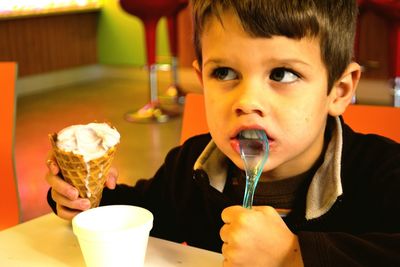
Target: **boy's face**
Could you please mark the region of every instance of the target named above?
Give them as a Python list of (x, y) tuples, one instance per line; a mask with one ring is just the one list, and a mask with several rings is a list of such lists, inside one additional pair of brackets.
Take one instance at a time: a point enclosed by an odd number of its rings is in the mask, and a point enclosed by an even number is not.
[(225, 154), (239, 167), (243, 169), (243, 164), (239, 154), (237, 135), (240, 131), (250, 129), (264, 129), (268, 136), (270, 147), (270, 155), (264, 168), (264, 176), (270, 179), (280, 179), (302, 173), (310, 168), (322, 151), (326, 119), (333, 101), (332, 94), (327, 95), (327, 71), (321, 59), (318, 40), (306, 38), (296, 40), (278, 36), (271, 38), (251, 38), (242, 28), (233, 14), (226, 13), (222, 16), (223, 26), (216, 17), (211, 17), (206, 24), (201, 40), (203, 61), (201, 69), (194, 64), (201, 77), (203, 83), (208, 126), (213, 139), (221, 151)]

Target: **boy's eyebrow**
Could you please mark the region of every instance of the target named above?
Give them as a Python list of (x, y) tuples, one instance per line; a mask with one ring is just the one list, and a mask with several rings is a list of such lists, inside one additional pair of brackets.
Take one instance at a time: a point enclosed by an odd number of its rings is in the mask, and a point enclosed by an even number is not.
[(269, 62), (267, 63), (272, 62), (278, 64), (282, 64), (286, 63), (297, 64), (305, 65), (305, 66), (309, 67), (312, 65), (304, 61), (297, 58), (274, 58), (267, 61)]
[(207, 64), (211, 64), (220, 65), (224, 63), (225, 61), (223, 59), (219, 59), (218, 58), (214, 59), (211, 59), (204, 61), (203, 65), (206, 66)]
[[(271, 59), (265, 60), (264, 64), (270, 64), (271, 62), (274, 64), (300, 64), (309, 67), (312, 65), (302, 60), (295, 58), (273, 58)], [(203, 64), (205, 67), (208, 63), (209, 64), (221, 65), (226, 64), (226, 60), (215, 58), (216, 59), (210, 58), (212, 59), (205, 60)]]

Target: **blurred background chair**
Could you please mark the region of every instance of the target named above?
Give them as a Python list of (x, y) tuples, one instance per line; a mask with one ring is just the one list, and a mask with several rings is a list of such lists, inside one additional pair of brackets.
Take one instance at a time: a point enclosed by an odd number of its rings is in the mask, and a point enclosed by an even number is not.
[(168, 28), (169, 44), (171, 56), (171, 66), (172, 82), (168, 89), (167, 88), (166, 94), (162, 97), (164, 101), (168, 101), (173, 104), (184, 104), (184, 98), (185, 94), (179, 85), (178, 68), (179, 64), (178, 63), (178, 15), (180, 11), (187, 7), (188, 3), (188, 0), (178, 0), (179, 4), (172, 14), (167, 18)]
[[(177, 88), (177, 63), (176, 59), (177, 53), (177, 15), (188, 3), (188, 1), (180, 0), (120, 0), (120, 5), (124, 11), (141, 19), (144, 25), (147, 59), (147, 66), (149, 74), (149, 85), (150, 101), (143, 107), (137, 111), (129, 112), (125, 115), (126, 120), (133, 122), (165, 122), (171, 117), (180, 115), (179, 109), (166, 109), (161, 106), (158, 96), (157, 81), (156, 46), (156, 32), (157, 24), (161, 17), (166, 17), (168, 18), (171, 53), (172, 57), (172, 64), (173, 82), (175, 88)], [(178, 97), (178, 91), (176, 90), (176, 97)]]
[(0, 180), (0, 230), (10, 227), (19, 223), (20, 219), (20, 215), (19, 200), (17, 186), (17, 180), (15, 175), (14, 154), (14, 141), (15, 119), (15, 105), (16, 101), (15, 94), (15, 83), (17, 72), (17, 66), (15, 62), (0, 62), (0, 88), (1, 92), (0, 101), (0, 126), (2, 133), (0, 140), (0, 169), (1, 173)]
[(387, 137), (396, 141), (400, 143), (400, 109), (395, 107), (383, 106), (361, 105), (350, 105), (347, 109), (343, 116), (345, 122), (351, 126), (354, 131), (366, 134), (370, 133), (377, 134)]
[[(356, 105), (350, 105), (347, 109), (343, 116), (346, 123), (352, 127), (352, 129), (358, 132), (366, 134), (370, 133), (377, 134), (387, 137), (400, 143), (400, 108), (384, 106)], [(188, 93), (186, 96), (183, 116), (181, 136), (180, 142), (182, 143), (192, 136), (208, 132), (208, 128), (206, 120), (204, 104), (204, 98), (202, 94)]]

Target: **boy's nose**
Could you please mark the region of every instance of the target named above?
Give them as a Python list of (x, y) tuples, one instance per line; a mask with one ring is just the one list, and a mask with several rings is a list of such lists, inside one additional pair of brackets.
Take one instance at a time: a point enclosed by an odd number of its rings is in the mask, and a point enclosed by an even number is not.
[(265, 96), (263, 96), (263, 90), (259, 88), (247, 88), (249, 87), (240, 89), (237, 96), (237, 101), (233, 104), (233, 109), (237, 116), (249, 114), (256, 114), (262, 117), (265, 116), (266, 109), (262, 101)]

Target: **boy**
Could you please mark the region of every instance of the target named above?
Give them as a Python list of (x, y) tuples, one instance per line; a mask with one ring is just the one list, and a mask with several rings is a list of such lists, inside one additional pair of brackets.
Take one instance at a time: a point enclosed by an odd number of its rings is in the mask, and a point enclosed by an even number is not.
[[(381, 137), (354, 133), (342, 120), (340, 116), (350, 102), (360, 77), (360, 67), (351, 58), (357, 12), (355, 0), (192, 0), (197, 59), (193, 64), (203, 85), (207, 118), (210, 134), (191, 138), (182, 146), (171, 150), (164, 163), (152, 179), (139, 181), (134, 187), (114, 184), (116, 174), (112, 172), (101, 205), (116, 204), (141, 205), (153, 212), (155, 219), (151, 235), (224, 253), (224, 266), (400, 266), (400, 220), (396, 212), (400, 210), (398, 194), (400, 187), (400, 145)], [(254, 129), (264, 130), (268, 136), (270, 153), (257, 189), (254, 206), (251, 210), (240, 207), (244, 190), (243, 164), (238, 151), (238, 133), (250, 137)], [(53, 161), (47, 179), (52, 187), (47, 199), (59, 217), (70, 218), (87, 207), (84, 199), (79, 199), (75, 191), (57, 176), (58, 168)], [(287, 215), (281, 218), (279, 211), (286, 211)]]

